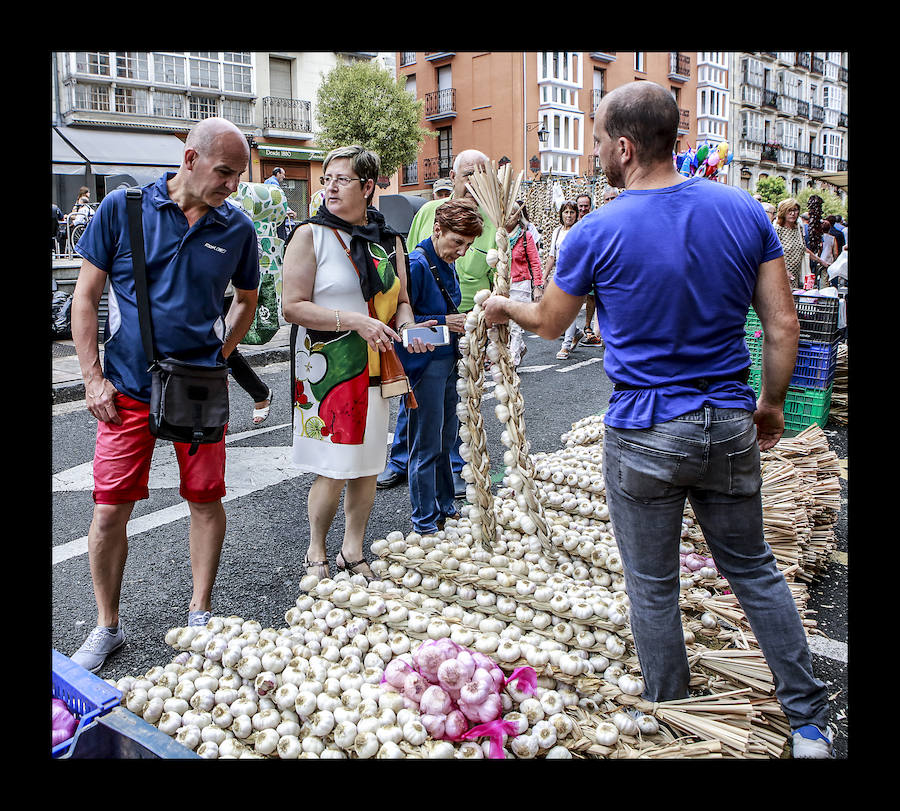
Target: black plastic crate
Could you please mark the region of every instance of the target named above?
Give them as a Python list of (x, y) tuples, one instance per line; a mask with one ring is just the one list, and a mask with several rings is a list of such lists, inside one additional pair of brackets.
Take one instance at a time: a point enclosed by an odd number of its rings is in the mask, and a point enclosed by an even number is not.
[(800, 327), (799, 340), (803, 342), (832, 343), (837, 336), (838, 326), (839, 298), (835, 297), (816, 295), (807, 291), (795, 291), (793, 295)]

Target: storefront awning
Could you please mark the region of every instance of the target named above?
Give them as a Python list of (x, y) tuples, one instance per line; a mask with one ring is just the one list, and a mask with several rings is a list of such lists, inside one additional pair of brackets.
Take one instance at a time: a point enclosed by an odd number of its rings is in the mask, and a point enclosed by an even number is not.
[(53, 174), (63, 174), (67, 175), (84, 174), (86, 167), (85, 159), (80, 155), (67, 143), (63, 139), (56, 130), (52, 128), (51, 150)]
[(299, 147), (277, 144), (258, 144), (258, 153), (260, 157), (271, 159), (283, 159), (323, 161), (326, 155), (324, 151), (316, 149)]
[(61, 141), (75, 152), (86, 158), (95, 174), (118, 174), (123, 167), (146, 167), (176, 169), (180, 166), (185, 144), (174, 135), (163, 133), (123, 132), (119, 131), (60, 126), (54, 128), (54, 136), (61, 136)]
[(848, 185), (848, 171), (834, 172), (829, 172), (812, 170), (807, 173), (815, 179), (820, 180), (835, 186), (846, 189)]

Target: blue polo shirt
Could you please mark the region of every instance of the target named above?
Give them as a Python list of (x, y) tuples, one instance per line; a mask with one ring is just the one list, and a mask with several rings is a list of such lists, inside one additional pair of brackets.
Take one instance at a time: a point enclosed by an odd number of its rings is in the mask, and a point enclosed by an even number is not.
[(588, 294), (593, 284), (599, 328), (605, 343), (604, 369), (611, 380), (640, 388), (612, 393), (605, 421), (617, 428), (646, 428), (708, 405), (755, 410), (756, 399), (750, 386), (733, 380), (716, 382), (703, 392), (690, 383), (699, 378), (732, 375), (750, 366), (750, 355), (744, 337), (744, 326), (761, 264), (783, 255), (783, 249), (763, 208), (745, 191), (701, 178), (694, 178), (660, 190), (626, 190), (608, 204), (588, 214), (573, 227), (560, 250), (554, 282), (565, 292), (576, 297)]
[[(240, 210), (225, 203), (209, 210), (191, 227), (178, 205), (169, 196), (166, 183), (175, 173), (167, 173), (154, 183), (144, 186), (142, 205), (147, 278), (156, 354), (204, 365), (220, 363), (224, 336), (224, 295), (229, 282), (242, 291), (258, 288), (259, 266), (256, 234), (251, 220)], [(78, 254), (109, 275), (109, 310), (104, 339), (104, 374), (120, 392), (140, 401), (150, 402), (150, 376), (141, 338), (134, 285), (132, 257), (124, 188), (106, 195), (77, 245)]]

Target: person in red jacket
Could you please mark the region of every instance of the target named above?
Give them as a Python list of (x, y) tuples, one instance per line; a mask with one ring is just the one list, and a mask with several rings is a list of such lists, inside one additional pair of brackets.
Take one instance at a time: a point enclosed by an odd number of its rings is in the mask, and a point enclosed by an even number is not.
[[(543, 279), (542, 268), (537, 247), (529, 230), (527, 218), (524, 212), (524, 204), (520, 204), (513, 213), (506, 225), (510, 243), (510, 299), (521, 301), (539, 300), (543, 293)], [(527, 351), (524, 340), (524, 331), (515, 321), (510, 321), (509, 349), (513, 364), (517, 367)]]

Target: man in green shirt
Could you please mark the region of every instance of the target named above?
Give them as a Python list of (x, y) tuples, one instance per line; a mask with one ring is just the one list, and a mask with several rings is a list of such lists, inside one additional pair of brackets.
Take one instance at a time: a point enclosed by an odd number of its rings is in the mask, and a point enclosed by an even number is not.
[[(474, 296), (480, 289), (491, 288), (493, 280), (493, 269), (486, 262), (487, 251), (495, 246), (496, 229), (483, 210), (478, 208), (483, 220), (483, 231), (463, 257), (456, 260), (455, 265), (461, 291), (460, 312), (467, 312), (474, 307)], [(434, 227), (434, 210), (448, 199), (459, 199), (472, 196), (465, 185), (477, 167), (490, 161), (485, 154), (477, 150), (469, 149), (462, 152), (456, 157), (450, 176), (453, 186), (453, 192), (450, 198), (436, 199), (425, 203), (417, 212), (410, 226), (407, 242), (408, 251), (413, 251), (420, 242), (432, 235)], [(392, 444), (385, 469), (377, 478), (376, 485), (377, 489), (386, 489), (403, 483), (407, 477), (408, 448), (407, 439), (407, 416), (405, 408), (401, 400)], [(465, 496), (465, 483), (460, 474), (464, 463), (459, 454), (459, 438), (451, 452), (451, 464), (453, 471), (456, 497), (461, 498)]]
[[(473, 309), (475, 295), (480, 289), (491, 288), (494, 270), (487, 265), (486, 256), (488, 250), (495, 247), (496, 228), (490, 221), (483, 210), (478, 209), (484, 221), (484, 230), (464, 256), (456, 261), (455, 266), (460, 285), (462, 297), (459, 309), (462, 313)], [(456, 157), (450, 176), (453, 186), (453, 192), (450, 198), (438, 199), (427, 202), (418, 210), (411, 224), (407, 240), (408, 249), (412, 251), (422, 240), (432, 236), (435, 208), (447, 199), (459, 199), (472, 196), (465, 185), (477, 167), (490, 161), (485, 154), (473, 148), (462, 152)]]

